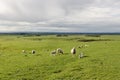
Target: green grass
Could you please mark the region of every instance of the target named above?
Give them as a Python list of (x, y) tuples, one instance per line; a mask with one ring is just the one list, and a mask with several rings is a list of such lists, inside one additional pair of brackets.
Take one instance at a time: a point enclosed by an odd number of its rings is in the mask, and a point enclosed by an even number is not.
[[(83, 35), (73, 35), (66, 37), (57, 37), (53, 35), (49, 36), (31, 36), (27, 37), (16, 35), (7, 35), (4, 36), (0, 36), (0, 80), (120, 80), (120, 53), (120, 36), (118, 35), (104, 35), (100, 37), (86, 37)], [(64, 50), (64, 54), (62, 55), (51, 56), (50, 53), (53, 50), (58, 48), (62, 48)], [(78, 53), (74, 56), (71, 55), (70, 51), (72, 47), (76, 47)], [(78, 56), (80, 52), (83, 52), (86, 57), (79, 59)], [(85, 44), (89, 45), (88, 47), (78, 48), (81, 45), (85, 45)], [(32, 49), (36, 50), (36, 54), (30, 54)], [(86, 42), (83, 42), (83, 40), (91, 40), (91, 39), (95, 41)], [(22, 51), (23, 49), (27, 51), (27, 53), (23, 55)]]

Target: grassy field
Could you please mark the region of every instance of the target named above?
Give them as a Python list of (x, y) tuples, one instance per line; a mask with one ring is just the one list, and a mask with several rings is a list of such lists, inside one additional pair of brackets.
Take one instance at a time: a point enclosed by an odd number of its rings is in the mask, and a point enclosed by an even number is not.
[[(120, 80), (120, 35), (103, 35), (100, 37), (93, 37), (81, 35), (73, 35), (62, 37), (56, 37), (55, 35), (43, 36), (30, 36), (10, 35), (1, 35), (0, 38), (0, 80)], [(65, 51), (63, 55), (58, 55), (54, 56), (50, 55), (50, 52), (57, 48), (61, 48)], [(75, 46), (77, 50), (77, 54), (74, 56), (71, 55), (70, 50)], [(86, 56), (80, 59), (79, 60), (78, 56), (81, 52), (85, 53), (83, 54)], [(80, 48), (78, 47), (86, 44), (90, 46), (86, 47)], [(31, 54), (31, 50), (36, 50), (36, 54)], [(27, 51), (26, 54), (22, 53), (23, 49)]]

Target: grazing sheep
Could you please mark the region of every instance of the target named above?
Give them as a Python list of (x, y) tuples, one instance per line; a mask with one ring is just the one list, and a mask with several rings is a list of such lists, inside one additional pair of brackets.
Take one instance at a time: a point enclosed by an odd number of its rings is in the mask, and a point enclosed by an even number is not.
[(35, 54), (36, 51), (34, 50), (32, 50), (32, 54)]
[(79, 56), (79, 58), (83, 58), (84, 57), (83, 53), (80, 53)]
[(58, 48), (57, 51), (57, 53), (63, 54), (63, 50), (60, 48)]
[(56, 50), (54, 50), (50, 53), (55, 56), (56, 54)]
[(76, 49), (74, 48), (71, 49), (71, 54), (76, 54)]

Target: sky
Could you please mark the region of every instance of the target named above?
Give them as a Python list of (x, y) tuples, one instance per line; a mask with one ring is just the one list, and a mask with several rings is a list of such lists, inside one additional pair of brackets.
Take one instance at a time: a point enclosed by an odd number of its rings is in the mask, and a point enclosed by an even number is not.
[(120, 0), (0, 0), (0, 32), (120, 32)]

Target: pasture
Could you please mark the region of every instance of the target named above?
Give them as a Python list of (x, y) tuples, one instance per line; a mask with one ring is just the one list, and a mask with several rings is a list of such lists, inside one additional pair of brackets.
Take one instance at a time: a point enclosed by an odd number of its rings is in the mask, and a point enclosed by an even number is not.
[[(61, 36), (52, 35), (36, 36), (32, 36), (12, 35), (1, 35), (0, 38), (0, 80), (120, 80), (120, 35), (104, 35), (97, 37), (81, 35), (77, 35)], [(64, 54), (58, 54), (55, 56), (51, 56), (50, 52), (58, 48), (61, 48), (64, 52)], [(70, 52), (70, 50), (74, 47), (76, 47), (77, 53), (73, 56)], [(80, 52), (83, 52), (85, 57), (79, 59), (78, 56)], [(80, 48), (78, 47), (82, 45), (87, 45), (89, 46)], [(37, 51), (36, 52), (35, 54), (31, 54), (32, 49), (33, 50)], [(26, 50), (26, 53), (22, 53), (22, 50)]]

